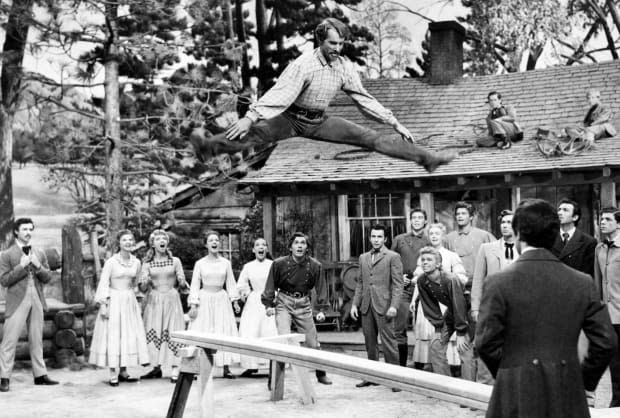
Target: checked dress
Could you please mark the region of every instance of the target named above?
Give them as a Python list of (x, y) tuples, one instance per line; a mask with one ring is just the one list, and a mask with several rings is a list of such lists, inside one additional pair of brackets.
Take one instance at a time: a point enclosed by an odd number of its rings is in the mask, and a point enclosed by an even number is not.
[(180, 297), (177, 288), (184, 288), (188, 287), (180, 260), (176, 257), (170, 257), (164, 260), (151, 260), (143, 264), (140, 279), (140, 283), (151, 283), (151, 288), (148, 294), (143, 317), (145, 326), (147, 345), (152, 366), (171, 367), (178, 366), (180, 362), (177, 352), (183, 345), (172, 341), (170, 336), (171, 332), (186, 329)]

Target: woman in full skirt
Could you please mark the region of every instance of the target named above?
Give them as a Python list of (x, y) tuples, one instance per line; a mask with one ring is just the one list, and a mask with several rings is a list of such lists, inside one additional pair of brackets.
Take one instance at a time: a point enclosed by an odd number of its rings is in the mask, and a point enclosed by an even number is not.
[(180, 296), (177, 289), (182, 290), (189, 289), (180, 259), (173, 256), (168, 248), (169, 240), (168, 234), (163, 230), (159, 229), (152, 232), (149, 238), (150, 248), (145, 256), (139, 280), (140, 289), (148, 294), (143, 317), (144, 321), (149, 355), (153, 369), (142, 377), (142, 379), (162, 378), (163, 374), (162, 369), (171, 369), (171, 382), (176, 382), (178, 378), (180, 359), (177, 354), (178, 350), (182, 345), (171, 340), (171, 332), (185, 329), (185, 323)]
[[(189, 314), (191, 321), (188, 329), (228, 336), (238, 336), (237, 324), (231, 305), (232, 300), (235, 312), (241, 312), (238, 303), (239, 296), (230, 261), (219, 254), (220, 244), (219, 234), (214, 231), (207, 231), (205, 235), (205, 244), (208, 252), (206, 256), (195, 262), (188, 301), (191, 307)], [(215, 366), (223, 368), (223, 377), (234, 379), (234, 375), (230, 372), (229, 365), (240, 362), (240, 356), (235, 353), (231, 353), (218, 350), (214, 357)]]
[[(253, 338), (269, 337), (277, 335), (277, 330), (274, 316), (267, 316), (265, 308), (261, 301), (261, 295), (265, 287), (270, 268), (273, 262), (268, 256), (267, 241), (263, 238), (257, 238), (254, 243), (253, 252), (255, 256), (254, 260), (244, 265), (237, 284), (241, 298), (246, 300), (241, 317), (239, 328), (240, 337)], [(248, 377), (257, 372), (259, 368), (269, 368), (269, 360), (260, 358), (241, 355), (241, 366), (246, 369), (240, 376)]]
[(96, 319), (89, 358), (89, 362), (101, 367), (108, 367), (110, 371), (109, 385), (118, 386), (119, 382), (134, 382), (139, 380), (129, 376), (125, 368), (131, 366), (145, 365), (149, 363), (149, 359), (145, 333), (139, 304), (136, 299), (137, 278), (141, 265), (139, 260), (130, 253), (136, 244), (133, 235), (129, 230), (121, 230), (118, 236), (118, 243), (120, 251), (105, 262), (95, 296), (95, 302), (100, 308)]

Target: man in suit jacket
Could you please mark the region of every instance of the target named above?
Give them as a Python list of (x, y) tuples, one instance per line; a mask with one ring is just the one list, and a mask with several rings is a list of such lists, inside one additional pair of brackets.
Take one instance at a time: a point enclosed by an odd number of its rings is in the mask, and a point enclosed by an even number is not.
[[(500, 214), (499, 218), (502, 237), (498, 240), (490, 243), (485, 243), (481, 245), (477, 256), (475, 265), (471, 295), (471, 316), (473, 322), (477, 322), (479, 310), (480, 302), (482, 295), (483, 284), (487, 277), (498, 272), (514, 262), (519, 257), (515, 247), (515, 242), (514, 233), (512, 226), (513, 212), (509, 210), (503, 210)], [(476, 358), (476, 365), (477, 370), (476, 377), (476, 381), (482, 383), (492, 385), (493, 379), (488, 369), (480, 358)]]
[(560, 230), (556, 237), (551, 252), (565, 264), (593, 277), (594, 267), (594, 254), (597, 243), (596, 239), (576, 228), (581, 217), (581, 210), (577, 202), (566, 198), (560, 201), (557, 211), (560, 222)]
[[(360, 310), (362, 317), (362, 326), (368, 359), (377, 361), (379, 359), (378, 336), (381, 336), (382, 349), (386, 363), (399, 365), (395, 320), (403, 288), (403, 269), (401, 259), (399, 255), (385, 247), (386, 226), (378, 224), (371, 227), (370, 239), (372, 247), (371, 251), (362, 254), (359, 259), (359, 276), (350, 313), (353, 319), (357, 319)], [(367, 381), (363, 381), (356, 386), (363, 387), (375, 384)], [(392, 391), (398, 391), (394, 387)]]
[(0, 392), (7, 392), (9, 388), (9, 381), (14, 364), (15, 352), (20, 333), (26, 323), (28, 327), (29, 346), (35, 385), (51, 385), (59, 383), (48, 378), (43, 356), (42, 342), (44, 318), (43, 311), (47, 309), (43, 291), (43, 283), (49, 282), (51, 278), (48, 263), (44, 252), (31, 247), (30, 242), (34, 226), (33, 221), (28, 218), (20, 218), (15, 221), (14, 228), (15, 243), (8, 249), (0, 255), (0, 284), (7, 288), (4, 330), (2, 341), (0, 345)]
[[(594, 391), (616, 348), (617, 340), (608, 312), (597, 293), (594, 282), (590, 277), (563, 264), (549, 251), (559, 228), (557, 212), (548, 202), (538, 199), (529, 199), (520, 203), (515, 212), (513, 223), (520, 257), (515, 263), (488, 278), (484, 285), (475, 342), (479, 353), (496, 380), (487, 411), (487, 417), (574, 418), (589, 417), (585, 391)], [(577, 351), (578, 338), (582, 328), (589, 342), (588, 354), (580, 365)]]
[[(600, 298), (607, 306), (616, 335), (620, 340), (620, 210), (614, 206), (601, 209), (600, 220), (600, 232), (604, 238), (596, 248), (596, 260), (594, 274), (594, 281)], [(609, 366), (612, 386), (612, 397), (609, 407), (620, 407), (620, 348), (619, 346)]]

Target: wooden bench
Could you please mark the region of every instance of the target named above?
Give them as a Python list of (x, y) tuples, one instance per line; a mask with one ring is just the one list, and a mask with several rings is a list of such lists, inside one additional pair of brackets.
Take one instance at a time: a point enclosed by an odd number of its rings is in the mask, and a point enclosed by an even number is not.
[[(177, 331), (172, 333), (173, 341), (202, 348), (205, 355), (197, 355), (201, 351), (195, 348), (186, 348), (194, 355), (183, 361), (180, 376), (174, 391), (167, 417), (182, 417), (190, 386), (194, 376), (199, 370), (201, 383), (200, 404), (203, 417), (213, 417), (213, 354), (218, 350), (274, 360), (277, 364), (272, 367), (273, 373), (271, 400), (276, 401), (282, 399), (284, 365), (288, 363), (299, 367), (295, 373), (301, 388), (304, 402), (314, 402), (315, 396), (306, 372), (299, 368), (318, 369), (391, 387), (482, 410), (486, 410), (492, 391), (491, 386), (395, 365), (365, 359), (344, 354), (324, 351), (297, 346), (299, 341), (294, 334), (276, 337), (272, 339), (250, 339), (217, 335), (192, 331)], [(620, 408), (611, 409), (591, 409), (592, 418), (616, 417)], [(194, 368), (186, 366), (193, 361)]]

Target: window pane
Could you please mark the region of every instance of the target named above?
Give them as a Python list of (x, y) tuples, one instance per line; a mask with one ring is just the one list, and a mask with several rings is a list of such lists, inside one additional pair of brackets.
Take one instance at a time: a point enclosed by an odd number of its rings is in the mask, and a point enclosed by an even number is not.
[(354, 197), (349, 197), (348, 200), (348, 217), (352, 217), (356, 218), (361, 217), (361, 206), (360, 208), (361, 200), (356, 196)]
[(354, 220), (350, 222), (350, 253), (352, 257), (357, 257), (362, 254), (363, 250), (363, 241), (362, 220)]
[(390, 215), (390, 202), (389, 195), (377, 195), (376, 201), (377, 203), (377, 212), (376, 216), (383, 217), (389, 217)]
[(376, 216), (375, 213), (375, 208), (374, 195), (364, 195), (363, 198), (363, 217), (367, 218), (368, 217), (372, 217)]
[(404, 196), (399, 194), (392, 194), (391, 197), (391, 215), (394, 216), (405, 216), (404, 213)]
[(240, 249), (240, 234), (231, 234), (231, 247), (232, 251), (234, 251), (238, 252)]
[(393, 221), (393, 225), (392, 238), (398, 235), (406, 232), (406, 221), (403, 217), (403, 219), (394, 219)]
[(222, 252), (227, 252), (229, 249), (230, 248), (229, 243), (228, 234), (221, 234), (220, 237), (220, 247), (222, 250)]

